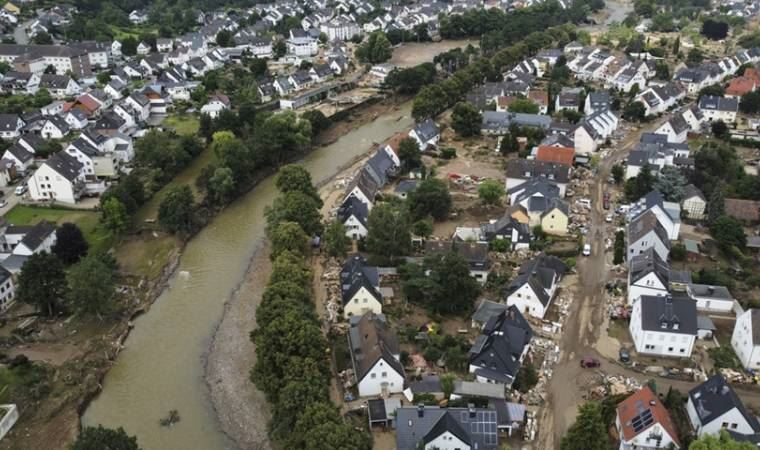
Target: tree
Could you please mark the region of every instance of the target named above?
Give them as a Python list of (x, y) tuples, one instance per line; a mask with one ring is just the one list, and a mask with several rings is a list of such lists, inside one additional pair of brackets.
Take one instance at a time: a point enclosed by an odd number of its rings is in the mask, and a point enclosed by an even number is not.
[(514, 387), (517, 390), (522, 393), (526, 393), (536, 385), (538, 381), (538, 374), (533, 364), (526, 362), (520, 368), (516, 377)]
[(120, 234), (127, 230), (129, 220), (125, 206), (117, 197), (109, 197), (102, 206), (102, 220), (105, 227), (115, 234)]
[(699, 438), (691, 442), (687, 450), (752, 450), (758, 448), (749, 442), (736, 442), (726, 430), (721, 430), (719, 436), (717, 436), (710, 434), (704, 434)]
[(38, 45), (53, 45), (53, 41), (52, 37), (48, 32), (42, 31), (31, 38), (31, 43)]
[(339, 220), (333, 220), (326, 228), (322, 245), (322, 246), (329, 257), (344, 257), (351, 245), (351, 240), (347, 235), (346, 227)]
[(500, 153), (505, 155), (509, 153), (515, 152), (519, 150), (519, 143), (515, 134), (510, 132), (506, 134), (502, 137), (499, 149)]
[(673, 44), (673, 45), (672, 49), (673, 55), (678, 56), (680, 49), (680, 36), (677, 36)]
[(729, 27), (728, 23), (711, 19), (706, 19), (703, 23), (701, 30), (701, 34), (712, 40), (720, 40), (725, 39), (728, 33)]
[(625, 249), (625, 232), (621, 230), (615, 233), (615, 238), (614, 247), (613, 264), (617, 265), (622, 263), (624, 259)]
[(376, 31), (369, 35), (367, 41), (358, 47), (355, 52), (357, 58), (362, 62), (376, 64), (384, 62), (390, 59), (392, 55), (392, 46), (384, 32)]
[(321, 234), (323, 229), (321, 221), (322, 217), (320, 211), (321, 202), (319, 203), (314, 198), (300, 191), (289, 191), (277, 197), (271, 206), (265, 208), (265, 215), (267, 222), (267, 235), (271, 234), (281, 222), (289, 221), (298, 223), (308, 236), (317, 236)]
[(720, 245), (724, 248), (729, 248), (733, 246), (742, 249), (746, 244), (746, 236), (740, 222), (736, 219), (732, 217), (723, 215), (710, 224), (710, 230), (711, 234)]
[(208, 180), (207, 189), (210, 197), (215, 201), (219, 203), (224, 203), (230, 199), (236, 190), (236, 185), (234, 177), (234, 172), (229, 167), (222, 167), (220, 168), (215, 168), (213, 173)]
[(422, 301), (435, 312), (441, 314), (461, 314), (471, 311), (475, 301), (480, 293), (480, 284), (470, 274), (469, 266), (462, 256), (454, 252), (451, 252), (425, 259), (425, 268), (429, 270), (429, 279), (430, 289), (426, 289)]
[(728, 126), (722, 120), (718, 120), (711, 123), (711, 130), (714, 136), (720, 138), (724, 138), (728, 136), (729, 132)]
[(272, 47), (273, 49), (274, 58), (279, 59), (286, 55), (287, 51), (287, 45), (285, 41), (281, 39), (277, 39)]
[(531, 100), (527, 98), (518, 98), (508, 105), (508, 111), (512, 112), (534, 114), (539, 114), (539, 105)]
[(698, 94), (698, 97), (707, 96), (715, 96), (720, 97), (724, 96), (725, 92), (724, 88), (721, 84), (717, 83), (715, 84), (709, 85), (701, 89)]
[(16, 298), (21, 302), (36, 306), (39, 312), (51, 317), (55, 314), (59, 301), (64, 297), (66, 290), (66, 276), (63, 264), (55, 255), (43, 252), (31, 255), (23, 265), (19, 274)]
[(352, 427), (343, 420), (338, 409), (332, 404), (326, 401), (319, 401), (307, 405), (296, 422), (288, 442), (287, 448), (298, 448), (309, 450), (353, 449), (362, 450), (368, 450), (372, 447), (365, 434), (355, 432)]
[(703, 62), (704, 56), (702, 51), (697, 48), (692, 48), (687, 55), (687, 64), (694, 66), (699, 64)]
[(579, 406), (576, 421), (562, 438), (560, 445), (560, 450), (605, 450), (609, 448), (609, 444), (606, 431), (606, 426), (602, 417), (600, 404), (596, 402), (588, 402)]
[(721, 188), (716, 188), (712, 193), (709, 199), (707, 207), (708, 219), (708, 223), (711, 224), (715, 223), (717, 219), (724, 215), (725, 208), (725, 204), (723, 192)]
[(284, 221), (280, 223), (268, 236), (272, 247), (270, 258), (274, 260), (279, 254), (286, 250), (306, 258), (310, 253), (310, 242), (308, 237), (297, 223)]
[(121, 39), (121, 45), (122, 45), (121, 49), (122, 53), (126, 56), (132, 56), (136, 55), (138, 43), (135, 37), (131, 36)]
[(666, 166), (660, 171), (659, 175), (654, 183), (654, 188), (660, 191), (667, 201), (680, 203), (685, 193), (684, 189), (687, 183), (686, 180), (679, 169), (674, 166)]
[(489, 179), (482, 182), (478, 187), (478, 196), (483, 203), (487, 205), (498, 205), (505, 192), (504, 186), (498, 181)]
[(422, 166), (421, 152), (418, 143), (414, 138), (406, 137), (400, 141), (398, 149), (398, 156), (400, 160), (403, 174), (405, 173)]
[(655, 75), (657, 79), (669, 81), (671, 77), (669, 65), (664, 61), (657, 61), (655, 65)]
[(752, 91), (742, 96), (740, 101), (739, 108), (743, 113), (748, 114), (757, 114), (760, 110), (760, 91)]
[(331, 120), (324, 115), (321, 111), (317, 110), (312, 110), (304, 112), (301, 116), (301, 118), (309, 121), (311, 124), (312, 137), (316, 137), (323, 131), (329, 128), (331, 124)]
[(296, 191), (307, 195), (313, 199), (321, 209), (322, 204), (322, 200), (312, 182), (311, 175), (302, 165), (294, 164), (289, 164), (280, 168), (275, 180), (275, 185), (280, 192), (285, 193)]
[(86, 255), (88, 250), (88, 244), (78, 226), (69, 222), (65, 222), (56, 230), (56, 243), (52, 249), (52, 253), (56, 255), (64, 264), (69, 265), (73, 264), (79, 261), (82, 257)]
[(647, 194), (654, 188), (655, 178), (651, 171), (651, 167), (646, 163), (641, 169), (638, 175), (635, 177), (628, 179), (625, 184), (624, 189), (626, 197), (629, 201), (635, 201)]
[(127, 435), (123, 428), (120, 427), (116, 430), (105, 428), (100, 425), (97, 427), (85, 427), (70, 448), (70, 450), (140, 450), (136, 437)]
[(615, 164), (612, 166), (611, 173), (614, 180), (615, 184), (619, 184), (623, 181), (625, 174), (625, 170), (623, 166), (619, 164)]
[(419, 184), (415, 190), (409, 193), (408, 198), (409, 209), (413, 219), (418, 220), (430, 216), (439, 221), (443, 220), (447, 218), (452, 205), (452, 199), (447, 185), (444, 181), (434, 178), (427, 178)]
[(640, 101), (635, 101), (628, 104), (624, 107), (622, 115), (624, 119), (633, 122), (641, 122), (645, 120), (646, 114), (646, 107)]
[(434, 229), (432, 220), (428, 218), (416, 221), (412, 225), (411, 230), (414, 235), (419, 237), (426, 238), (432, 235)]
[(111, 79), (110, 72), (106, 71), (103, 71), (98, 73), (96, 78), (98, 83), (101, 85), (105, 85), (109, 83)]
[(369, 252), (392, 260), (399, 256), (408, 254), (411, 249), (411, 241), (409, 215), (403, 205), (398, 203), (382, 203), (372, 208), (368, 220), (368, 234), (366, 240), (366, 247)]
[(452, 127), (461, 137), (469, 137), (479, 134), (482, 120), (482, 116), (480, 113), (471, 103), (461, 102), (455, 105), (452, 114)]
[(231, 47), (235, 45), (235, 40), (234, 40), (232, 32), (226, 29), (222, 29), (217, 33), (216, 40), (217, 45), (224, 48)]
[(195, 205), (194, 197), (192, 191), (188, 185), (183, 185), (171, 187), (159, 205), (158, 220), (162, 227), (172, 233), (178, 233), (187, 235), (193, 232), (196, 226)]
[(66, 297), (68, 303), (80, 314), (102, 314), (108, 312), (112, 307), (112, 301), (115, 290), (114, 267), (106, 263), (101, 255), (93, 254), (84, 258), (72, 267), (69, 272), (67, 278), (69, 288)]

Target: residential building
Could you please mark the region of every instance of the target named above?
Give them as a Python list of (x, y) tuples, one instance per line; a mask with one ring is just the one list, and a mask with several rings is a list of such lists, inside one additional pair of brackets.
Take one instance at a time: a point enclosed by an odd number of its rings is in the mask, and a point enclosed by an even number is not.
[(546, 145), (539, 145), (535, 157), (536, 160), (541, 161), (562, 164), (572, 167), (575, 155), (575, 148), (571, 147), (554, 146)]
[(746, 369), (755, 371), (760, 370), (760, 309), (752, 308), (745, 311), (737, 317), (731, 340), (731, 344), (738, 358)]
[(707, 95), (704, 96), (700, 97), (698, 106), (704, 116), (709, 122), (716, 121), (722, 121), (726, 123), (735, 123), (739, 105), (739, 100), (735, 98), (720, 97)]
[(742, 435), (751, 435), (760, 432), (760, 425), (756, 417), (748, 411), (737, 394), (722, 376), (718, 374), (713, 376), (700, 385), (689, 391), (686, 410), (693, 429), (699, 437), (707, 434), (718, 435), (722, 429)]
[(20, 136), (20, 130), (24, 127), (25, 123), (18, 114), (0, 114), (0, 138), (5, 139), (13, 139)]
[(565, 196), (566, 189), (573, 169), (564, 164), (560, 164), (535, 160), (517, 159), (512, 161), (507, 167), (506, 174), (506, 192), (535, 178), (542, 178), (558, 186), (561, 198)]
[(202, 106), (201, 110), (201, 114), (205, 114), (209, 115), (212, 119), (218, 117), (222, 111), (230, 109), (230, 102), (229, 97), (223, 94), (218, 93), (211, 96), (206, 104)]
[(428, 119), (420, 123), (415, 124), (415, 126), (409, 133), (409, 137), (416, 140), (421, 150), (425, 150), (429, 147), (436, 147), (440, 137), (440, 129), (432, 119)]
[(381, 315), (383, 300), (379, 288), (379, 275), (376, 267), (367, 265), (367, 261), (361, 256), (357, 254), (350, 257), (343, 267), (340, 274), (342, 303), (344, 317), (361, 316), (369, 312)]
[(706, 204), (707, 202), (705, 196), (697, 187), (692, 184), (690, 184), (684, 187), (684, 195), (681, 201), (681, 208), (687, 218), (694, 220), (701, 220), (705, 219)]
[(386, 323), (384, 316), (369, 312), (364, 314), (352, 322), (348, 335), (349, 345), (358, 391), (360, 397), (381, 396), (386, 397), (390, 394), (403, 392), (405, 376), (404, 369), (400, 361), (400, 352), (398, 340)]
[(698, 311), (713, 313), (732, 313), (736, 302), (727, 287), (702, 284), (698, 284), (690, 283), (687, 288), (687, 293), (696, 302)]
[(444, 256), (450, 252), (454, 252), (461, 256), (468, 264), (471, 276), (481, 283), (485, 283), (491, 268), (491, 262), (488, 256), (488, 244), (483, 242), (443, 241), (429, 240), (425, 242), (425, 256)]
[(436, 406), (426, 406), (421, 404), (415, 407), (403, 407), (396, 409), (396, 450), (403, 450), (452, 450), (456, 449), (465, 450), (499, 450), (498, 420), (496, 411), (492, 409), (474, 408), (443, 408)]
[(632, 178), (638, 175), (644, 166), (648, 165), (653, 174), (657, 174), (665, 167), (672, 167), (685, 168), (693, 166), (693, 159), (690, 158), (690, 150), (687, 143), (677, 143), (668, 141), (667, 135), (661, 134), (645, 133), (641, 135), (641, 140), (630, 152), (627, 161), (625, 176), (626, 179)]
[(692, 352), (697, 335), (697, 316), (696, 303), (687, 296), (668, 295), (664, 297), (643, 295), (634, 303), (631, 314), (629, 328), (636, 350), (639, 354), (646, 355), (681, 357), (690, 357)]
[(289, 37), (286, 42), (287, 46), (287, 50), (290, 55), (301, 58), (309, 58), (316, 55), (318, 52), (318, 40), (312, 37), (305, 31), (301, 29), (294, 29), (296, 28), (290, 30)]
[(485, 110), (482, 115), (481, 132), (486, 135), (504, 135), (509, 132), (511, 124), (515, 124), (521, 127), (540, 128), (544, 130), (548, 130), (552, 123), (552, 118), (548, 115), (507, 112), (491, 111)]
[(760, 221), (760, 201), (730, 198), (726, 198), (724, 202), (724, 210), (726, 215), (733, 217), (747, 224), (755, 223)]
[(367, 204), (363, 202), (355, 196), (350, 196), (341, 205), (338, 210), (337, 215), (338, 220), (345, 226), (346, 231), (346, 235), (355, 240), (364, 239), (368, 234), (367, 224), (369, 212), (369, 208)]
[(507, 305), (514, 306), (523, 313), (542, 319), (554, 298), (561, 279), (567, 270), (567, 266), (558, 258), (541, 253), (533, 259), (527, 261), (522, 264), (517, 275), (504, 291)]
[(530, 350), (530, 342), (533, 335), (531, 327), (516, 306), (511, 306), (504, 311), (490, 317), (483, 328), (482, 332), (476, 339), (470, 351), (469, 372), (475, 375), (477, 381), (483, 383), (492, 383), (501, 384), (508, 388), (512, 385), (518, 373), (523, 360)]
[(6, 310), (13, 304), (15, 296), (15, 286), (11, 272), (0, 265), (0, 312), (4, 312)]
[(663, 196), (658, 190), (652, 191), (635, 203), (631, 205), (628, 214), (628, 219), (632, 221), (638, 216), (649, 210), (655, 213), (659, 222), (667, 232), (667, 238), (670, 240), (678, 240), (680, 228), (680, 204), (666, 201)]
[(584, 112), (586, 115), (590, 115), (598, 111), (602, 110), (606, 110), (610, 109), (611, 105), (611, 98), (608, 92), (602, 91), (596, 92), (591, 92), (585, 97)]
[(685, 143), (688, 133), (690, 129), (689, 125), (681, 115), (674, 115), (667, 121), (660, 126), (654, 133), (667, 136), (667, 142), (676, 143)]
[(511, 250), (529, 249), (531, 234), (529, 224), (520, 222), (509, 214), (504, 214), (500, 219), (491, 221), (481, 226), (481, 233), (489, 243), (495, 240), (504, 240), (509, 241)]
[(628, 277), (628, 304), (634, 304), (642, 295), (653, 296), (665, 296), (669, 294), (669, 289), (670, 269), (667, 263), (650, 246), (650, 248), (630, 258), (628, 264), (629, 268)]
[(56, 74), (63, 75), (69, 72), (78, 77), (85, 77), (91, 75), (92, 71), (88, 55), (86, 51), (63, 45), (34, 45), (0, 44), (0, 61), (4, 61), (12, 65), (16, 71), (32, 73), (42, 75), (50, 65), (55, 69)]
[(65, 152), (58, 152), (50, 157), (40, 165), (28, 182), (30, 197), (36, 201), (54, 201), (63, 203), (74, 204), (79, 200), (85, 188), (85, 178), (82, 172), (82, 164)]
[(615, 423), (620, 439), (619, 450), (652, 450), (670, 448), (674, 450), (680, 449), (680, 442), (678, 436), (678, 431), (667, 410), (649, 386), (644, 386), (619, 404), (616, 409), (616, 419)]
[(667, 232), (660, 222), (659, 222), (655, 213), (651, 211), (648, 211), (636, 217), (629, 223), (627, 235), (628, 243), (628, 260), (637, 255), (641, 255), (648, 250), (652, 249), (662, 261), (667, 261), (670, 250), (670, 240), (668, 239)]

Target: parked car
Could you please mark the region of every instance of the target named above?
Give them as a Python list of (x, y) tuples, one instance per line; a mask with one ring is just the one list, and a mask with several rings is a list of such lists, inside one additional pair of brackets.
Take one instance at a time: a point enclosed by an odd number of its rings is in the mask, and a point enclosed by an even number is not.
[(610, 196), (608, 192), (605, 192), (603, 196), (603, 207), (606, 211), (607, 210), (610, 208)]
[(622, 362), (626, 362), (624, 363), (630, 362), (630, 353), (628, 349), (624, 347), (621, 347), (619, 351), (619, 360)]
[(586, 198), (581, 198), (576, 201), (576, 203), (580, 205), (590, 209), (591, 207), (591, 200)]
[(591, 254), (591, 248), (590, 244), (584, 244), (583, 250), (582, 254), (584, 255), (582, 256), (590, 256)]
[(611, 223), (613, 220), (613, 216), (612, 214), (608, 214), (607, 216), (606, 214), (605, 220), (607, 223)]
[(580, 366), (583, 368), (593, 368), (600, 367), (601, 364), (599, 360), (595, 358), (591, 357), (583, 357), (580, 362)]
[(7, 200), (3, 199), (1, 200), (0, 201), (0, 208), (3, 208), (7, 206), (8, 204)]
[(17, 186), (15, 190), (15, 195), (20, 196), (26, 193), (28, 189), (27, 185), (26, 184), (22, 184), (22, 185)]

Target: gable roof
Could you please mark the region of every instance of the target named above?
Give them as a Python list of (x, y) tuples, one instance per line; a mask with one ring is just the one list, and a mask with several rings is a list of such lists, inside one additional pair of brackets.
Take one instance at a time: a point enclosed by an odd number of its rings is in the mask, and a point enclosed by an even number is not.
[(71, 182), (75, 180), (79, 175), (83, 165), (73, 157), (62, 151), (54, 154), (47, 159), (43, 164), (49, 167)]
[(33, 159), (34, 154), (30, 152), (26, 149), (17, 143), (16, 143), (9, 147), (6, 151), (13, 155), (16, 159), (22, 163), (24, 163)]
[(346, 198), (339, 208), (337, 214), (338, 219), (343, 223), (344, 223), (352, 216), (356, 218), (362, 225), (366, 227), (369, 213), (368, 205), (357, 198), (353, 196)]
[(651, 273), (655, 275), (666, 289), (669, 283), (670, 269), (668, 264), (660, 258), (659, 254), (651, 247), (640, 254), (636, 255), (629, 260), (629, 271), (632, 285)]
[(506, 174), (508, 178), (525, 179), (530, 179), (536, 177), (543, 177), (558, 183), (567, 183), (570, 178), (571, 168), (563, 164), (559, 164), (551, 162), (521, 159), (517, 159), (509, 162), (507, 166)]
[(20, 243), (25, 245), (25, 246), (34, 253), (48, 236), (55, 232), (55, 226), (46, 220), (42, 220), (28, 231), (22, 239)]
[[(494, 409), (472, 408), (441, 408), (437, 406), (427, 406), (421, 405), (417, 407), (404, 407), (396, 409), (396, 450), (416, 450), (421, 443), (428, 444), (432, 438), (439, 436), (445, 431), (449, 431), (463, 441), (471, 448), (481, 450), (498, 450), (497, 415)], [(466, 439), (461, 438), (466, 435)]]
[(343, 305), (346, 305), (363, 286), (366, 289), (381, 303), (382, 297), (377, 288), (379, 285), (379, 275), (376, 267), (367, 265), (367, 260), (357, 253), (348, 258), (341, 271), (340, 276)]
[(641, 329), (648, 331), (654, 331), (664, 333), (682, 334), (695, 336), (697, 333), (697, 319), (696, 302), (686, 295), (678, 296), (668, 295), (664, 297), (660, 296), (651, 296), (645, 295), (640, 297), (639, 301), (641, 310)]
[(687, 200), (691, 198), (696, 197), (703, 201), (707, 201), (704, 195), (694, 184), (689, 184), (684, 187), (684, 193), (683, 200)]
[(424, 142), (426, 142), (432, 139), (439, 134), (439, 128), (432, 119), (428, 119), (420, 123), (416, 124), (413, 130), (420, 139)]
[(706, 110), (713, 110), (727, 112), (738, 112), (739, 101), (735, 98), (730, 98), (706, 95), (703, 95), (699, 100), (699, 108)]
[(632, 220), (628, 227), (628, 239), (629, 245), (632, 245), (651, 231), (654, 231), (666, 248), (670, 249), (670, 243), (667, 232), (659, 221), (656, 214), (650, 210), (646, 210), (646, 211)]
[(15, 131), (18, 129), (18, 125), (20, 117), (16, 114), (0, 114), (0, 131)]
[(647, 430), (655, 424), (659, 424), (669, 435), (674, 441), (676, 445), (680, 445), (676, 428), (667, 410), (648, 386), (645, 386), (617, 405), (617, 415), (621, 425), (623, 438), (627, 441), (630, 441)]
[(544, 145), (540, 145), (537, 150), (536, 159), (540, 161), (556, 163), (571, 166), (574, 161), (575, 149), (571, 147), (550, 146)]
[(482, 334), (477, 337), (470, 351), (470, 364), (477, 367), (476, 374), (511, 385), (515, 378), (521, 365), (520, 357), (529, 344), (533, 334), (530, 326), (516, 306), (512, 305), (502, 312), (489, 318), (483, 329)]
[(361, 381), (381, 358), (400, 375), (404, 377), (404, 370), (402, 364), (393, 356), (400, 353), (398, 341), (396, 337), (387, 325), (384, 319), (373, 313), (366, 313), (351, 328), (349, 334), (352, 356), (355, 367), (357, 380)]
[(542, 253), (534, 258), (523, 263), (520, 267), (518, 274), (505, 291), (507, 297), (527, 283), (534, 292), (541, 303), (545, 306), (549, 303), (551, 299), (546, 291), (551, 288), (556, 277), (560, 277), (567, 271), (567, 267), (559, 258)]
[(704, 426), (717, 419), (727, 412), (735, 408), (740, 413), (755, 432), (760, 432), (760, 425), (755, 417), (751, 415), (735, 392), (722, 375), (718, 374), (713, 376), (700, 385), (689, 391), (689, 398), (693, 404), (699, 419), (700, 423)]

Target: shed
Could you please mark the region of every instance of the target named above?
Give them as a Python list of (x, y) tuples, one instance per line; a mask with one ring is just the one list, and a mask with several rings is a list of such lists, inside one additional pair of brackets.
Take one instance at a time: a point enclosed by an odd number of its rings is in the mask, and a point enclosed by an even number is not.
[(370, 428), (377, 425), (388, 427), (392, 426), (396, 409), (401, 408), (401, 401), (397, 398), (390, 398), (386, 399), (372, 399), (367, 401), (369, 422)]
[(699, 245), (697, 241), (689, 239), (684, 239), (683, 241), (686, 251), (688, 260), (693, 262), (700, 256)]
[(716, 329), (715, 325), (710, 318), (706, 315), (697, 315), (697, 334), (699, 339), (708, 339), (712, 338), (713, 334)]

